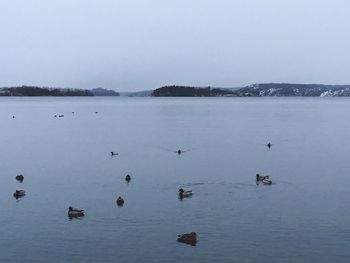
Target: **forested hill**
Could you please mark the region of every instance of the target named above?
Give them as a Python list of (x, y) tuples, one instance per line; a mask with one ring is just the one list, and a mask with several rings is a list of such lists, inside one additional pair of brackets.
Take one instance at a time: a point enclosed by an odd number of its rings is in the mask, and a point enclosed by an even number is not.
[(199, 87), (179, 86), (164, 86), (153, 91), (152, 96), (161, 97), (209, 97), (228, 96), (245, 97), (249, 96), (260, 97), (272, 96), (281, 97), (291, 96), (328, 97), (350, 96), (350, 85), (333, 85), (311, 84), (265, 83), (267, 84), (254, 84), (240, 88), (217, 88), (207, 87), (203, 88)]
[(333, 96), (333, 97), (340, 96), (350, 96), (350, 85), (333, 85), (311, 84), (300, 84), (278, 83), (267, 83), (263, 84), (255, 84), (242, 88), (238, 90), (239, 94), (243, 95), (256, 96), (310, 96), (318, 97)]
[(224, 96), (237, 95), (230, 89), (225, 89), (206, 87), (200, 87), (178, 86), (164, 86), (153, 91), (152, 96), (159, 97), (209, 97)]
[(97, 89), (92, 89), (91, 91), (94, 96), (119, 96), (121, 95), (117, 92), (113, 90), (110, 90), (102, 88), (95, 88)]
[(91, 90), (83, 89), (74, 89), (64, 88), (66, 89), (58, 88), (39, 87), (35, 86), (21, 86), (19, 87), (8, 87), (0, 88), (0, 96), (120, 96), (117, 92), (100, 88)]

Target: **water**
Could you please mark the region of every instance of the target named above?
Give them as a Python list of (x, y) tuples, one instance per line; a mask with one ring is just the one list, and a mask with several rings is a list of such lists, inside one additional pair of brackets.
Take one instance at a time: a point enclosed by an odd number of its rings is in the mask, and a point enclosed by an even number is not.
[[(0, 98), (0, 179), (0, 262), (144, 262), (275, 262), (347, 262), (350, 255), (350, 193), (349, 189), (350, 153), (350, 100), (345, 98), (322, 99), (318, 98)], [(195, 247), (175, 242), (178, 233), (197, 231), (199, 241)], [(81, 219), (68, 220), (67, 209), (70, 205), (86, 209), (86, 216)], [(255, 185), (255, 173), (271, 175), (273, 186)], [(194, 190), (194, 197), (181, 201), (177, 199), (178, 187)], [(17, 202), (12, 195), (15, 189), (25, 189), (28, 194)], [(125, 206), (117, 208), (115, 200), (120, 195), (125, 198)], [(15, 177), (20, 172), (25, 178), (23, 183), (16, 182)], [(128, 185), (123, 179), (128, 172), (133, 178)], [(180, 148), (188, 151), (179, 156), (173, 152)], [(110, 151), (119, 152), (119, 156), (111, 158)], [(54, 114), (64, 114), (65, 118), (54, 118)], [(265, 146), (269, 141), (274, 145), (270, 150)]]

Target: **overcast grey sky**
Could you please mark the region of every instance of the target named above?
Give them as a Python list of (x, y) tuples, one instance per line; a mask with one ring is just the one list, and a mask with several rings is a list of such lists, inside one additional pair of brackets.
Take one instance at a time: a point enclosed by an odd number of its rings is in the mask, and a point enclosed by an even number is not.
[(274, 82), (350, 84), (350, 0), (93, 0), (0, 0), (0, 86), (19, 85), (23, 84), (81, 88), (105, 87), (121, 91), (151, 89), (168, 84), (178, 84), (202, 86), (208, 85), (233, 87), (260, 82)]

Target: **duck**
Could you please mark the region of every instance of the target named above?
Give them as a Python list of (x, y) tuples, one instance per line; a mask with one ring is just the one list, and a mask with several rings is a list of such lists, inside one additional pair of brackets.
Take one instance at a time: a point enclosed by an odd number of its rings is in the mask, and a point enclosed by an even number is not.
[(177, 242), (179, 242), (194, 245), (192, 246), (196, 245), (197, 240), (197, 236), (196, 232), (190, 232), (192, 233), (187, 233), (178, 235)]
[(185, 150), (178, 149), (178, 150), (173, 152), (178, 153), (176, 154), (180, 155), (189, 151), (191, 151), (191, 149), (187, 149)]
[(265, 176), (265, 177), (262, 181), (264, 185), (271, 185), (272, 183), (271, 178), (270, 180), (269, 176)]
[(178, 194), (180, 199), (192, 196), (192, 192), (191, 190), (187, 191), (184, 191), (182, 187), (181, 189), (180, 187), (179, 192)]
[(119, 206), (123, 206), (124, 202), (124, 199), (120, 196), (119, 196), (116, 201), (117, 205)]
[(266, 146), (270, 149), (272, 146), (273, 145), (269, 142)]
[(68, 216), (71, 217), (81, 217), (85, 215), (85, 213), (83, 209), (74, 208), (71, 206), (69, 206), (68, 211)]
[(129, 181), (130, 183), (131, 177), (128, 173), (125, 178), (125, 179), (128, 183)]
[(16, 199), (20, 198), (24, 196), (25, 196), (25, 191), (23, 190), (16, 190), (13, 195)]
[(111, 156), (119, 155), (118, 154), (118, 153), (111, 151)]
[(20, 174), (15, 177), (17, 181), (23, 182), (22, 181), (24, 180), (24, 176), (21, 174)]
[(256, 174), (256, 181), (262, 181), (267, 178), (269, 177), (267, 176), (263, 176), (259, 174)]

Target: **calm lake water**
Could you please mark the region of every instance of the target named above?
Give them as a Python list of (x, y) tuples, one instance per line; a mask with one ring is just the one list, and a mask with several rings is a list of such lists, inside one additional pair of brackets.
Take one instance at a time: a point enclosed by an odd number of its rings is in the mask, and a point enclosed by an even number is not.
[[(350, 99), (342, 98), (92, 98), (0, 98), (0, 262), (279, 262), (350, 262)], [(197, 247), (175, 242), (177, 234), (196, 231), (198, 235)], [(85, 218), (69, 220), (66, 209), (71, 205), (87, 210)], [(255, 173), (270, 175), (274, 185), (255, 185)], [(176, 191), (181, 187), (193, 190), (193, 197), (179, 201)], [(12, 195), (16, 189), (25, 189), (28, 195), (16, 201)], [(115, 201), (120, 194), (126, 201), (122, 208), (117, 207)], [(21, 173), (25, 176), (23, 183), (16, 182), (15, 176)], [(128, 172), (133, 178), (128, 185), (123, 179)], [(189, 150), (180, 156), (173, 152), (178, 149)], [(119, 156), (111, 157), (110, 151), (119, 152)], [(64, 114), (65, 118), (54, 118), (54, 114)], [(269, 141), (274, 145), (270, 150), (265, 146)]]

